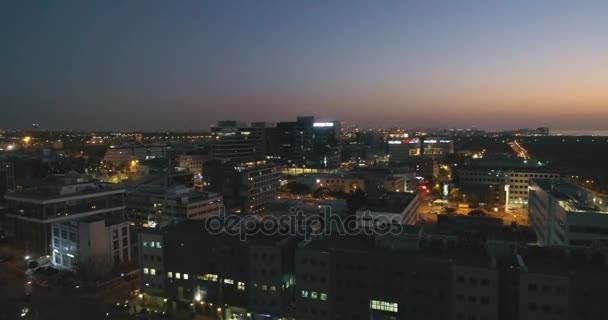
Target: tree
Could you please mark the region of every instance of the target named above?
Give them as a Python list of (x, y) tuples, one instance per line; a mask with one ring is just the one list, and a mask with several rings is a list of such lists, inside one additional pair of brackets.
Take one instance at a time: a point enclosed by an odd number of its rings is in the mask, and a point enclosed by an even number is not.
[(324, 187), (321, 187), (314, 191), (313, 195), (312, 193), (313, 198), (320, 199), (322, 199), (332, 195), (332, 191), (328, 188)]

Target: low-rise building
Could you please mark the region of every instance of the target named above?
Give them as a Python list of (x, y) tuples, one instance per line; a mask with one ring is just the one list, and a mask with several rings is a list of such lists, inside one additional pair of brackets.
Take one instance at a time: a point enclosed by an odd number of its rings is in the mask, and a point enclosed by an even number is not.
[(459, 181), (462, 191), (466, 194), (469, 189), (473, 194), (481, 196), (485, 195), (482, 190), (486, 190), (489, 199), (482, 198), (480, 202), (491, 203), (497, 196), (501, 202), (495, 205), (506, 204), (512, 206), (520, 206), (528, 204), (528, 196), (529, 182), (531, 179), (542, 180), (552, 180), (559, 179), (560, 174), (551, 169), (547, 168), (545, 164), (541, 162), (532, 160), (510, 159), (477, 159), (472, 161), (467, 165), (458, 168)]
[(117, 188), (113, 185), (103, 184), (86, 176), (74, 175), (53, 175), (37, 183), (33, 187), (8, 193), (4, 196), (7, 203), (7, 217), (13, 233), (18, 244), (29, 253), (36, 253), (47, 256), (51, 251), (51, 224), (75, 221), (83, 218), (102, 215), (113, 217), (122, 217), (125, 209), (123, 198), (125, 189)]
[(111, 262), (107, 265), (110, 265), (127, 262), (131, 259), (131, 250), (129, 221), (124, 220), (122, 216), (113, 218), (97, 215), (76, 220), (72, 220), (52, 223), (52, 260), (54, 264), (63, 268), (75, 270), (82, 263), (98, 263)]
[(608, 203), (604, 197), (571, 183), (556, 181), (530, 180), (530, 198), (528, 214), (530, 223), (537, 236), (538, 243), (547, 246), (593, 246), (595, 241), (608, 240)]
[(195, 190), (179, 185), (169, 187), (153, 184), (143, 184), (129, 187), (124, 197), (126, 207), (126, 211), (130, 220), (140, 224), (149, 224), (152, 222), (156, 224), (162, 224), (173, 221), (191, 219), (203, 219), (209, 216), (218, 214), (223, 206), (223, 199), (221, 195), (213, 192)]
[(379, 198), (368, 199), (366, 204), (356, 212), (359, 223), (363, 226), (369, 227), (384, 223), (394, 223), (412, 225), (416, 224), (419, 220), (418, 212), (419, 204), (419, 198), (417, 193), (414, 192), (410, 193), (388, 193)]
[(126, 164), (132, 161), (141, 161), (149, 159), (166, 157), (166, 145), (127, 145), (125, 146), (110, 146), (107, 150), (102, 160), (118, 166)]

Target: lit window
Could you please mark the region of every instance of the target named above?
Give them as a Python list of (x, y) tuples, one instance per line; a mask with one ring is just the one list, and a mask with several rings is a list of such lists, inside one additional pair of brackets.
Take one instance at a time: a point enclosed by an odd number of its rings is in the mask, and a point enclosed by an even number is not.
[(262, 291), (267, 291), (267, 285), (262, 285), (261, 288)]
[(162, 248), (161, 243), (160, 242), (156, 242), (156, 248)]
[(145, 274), (149, 274), (149, 269), (147, 268), (143, 268), (143, 273)]
[(327, 294), (325, 293), (320, 293), (320, 300), (326, 301), (327, 299)]
[(143, 247), (148, 247), (148, 241), (143, 241)]
[(224, 279), (224, 283), (227, 284), (234, 284), (234, 281), (231, 279)]
[(301, 295), (303, 298), (308, 298), (308, 291), (304, 290), (302, 290)]
[(176, 273), (175, 276), (176, 279), (181, 279), (181, 274), (180, 273)]
[(276, 286), (270, 286), (270, 291), (276, 291)]
[(186, 280), (188, 279), (188, 274), (183, 274), (183, 279)]
[(168, 272), (167, 275), (168, 278), (173, 278), (173, 273), (172, 272)]
[(206, 274), (197, 278), (207, 281), (217, 282), (218, 276), (219, 275), (213, 274)]
[(150, 274), (152, 275), (156, 275), (156, 269), (150, 269)]
[(370, 303), (370, 309), (392, 312), (398, 312), (398, 303), (384, 302), (386, 301), (371, 300)]
[(240, 291), (245, 291), (245, 283), (243, 282), (238, 282), (237, 285), (237, 289)]
[(317, 299), (318, 297), (318, 296), (317, 292), (313, 291), (312, 290), (310, 297), (311, 295), (311, 299)]

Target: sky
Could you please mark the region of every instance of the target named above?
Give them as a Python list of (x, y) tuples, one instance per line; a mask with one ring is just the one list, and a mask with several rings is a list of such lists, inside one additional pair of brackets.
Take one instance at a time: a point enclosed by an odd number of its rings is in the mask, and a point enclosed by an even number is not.
[(42, 129), (93, 129), (148, 130), (160, 129), (201, 130), (221, 119), (249, 121), (289, 121), (302, 114), (371, 127), (399, 126), (415, 128), (462, 127), (497, 129), (544, 126), (575, 130), (608, 129), (608, 1), (602, 0), (508, 0), (419, 0), (353, 0), (200, 0), (50, 1), (0, 0), (0, 128), (26, 128), (36, 121)]

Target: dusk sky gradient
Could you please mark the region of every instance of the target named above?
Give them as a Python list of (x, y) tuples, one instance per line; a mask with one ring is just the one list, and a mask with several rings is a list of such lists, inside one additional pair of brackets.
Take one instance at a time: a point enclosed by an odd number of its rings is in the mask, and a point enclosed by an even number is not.
[(608, 0), (563, 1), (559, 0), (496, 1), (434, 0), (406, 1), (306, 0), (142, 1), (42, 1), (6, 0), (0, 2), (0, 128), (25, 128), (38, 121), (42, 128), (129, 129), (204, 129), (221, 118), (248, 121), (289, 121), (300, 115), (312, 115), (367, 126), (514, 128), (544, 126), (562, 129), (608, 129)]

